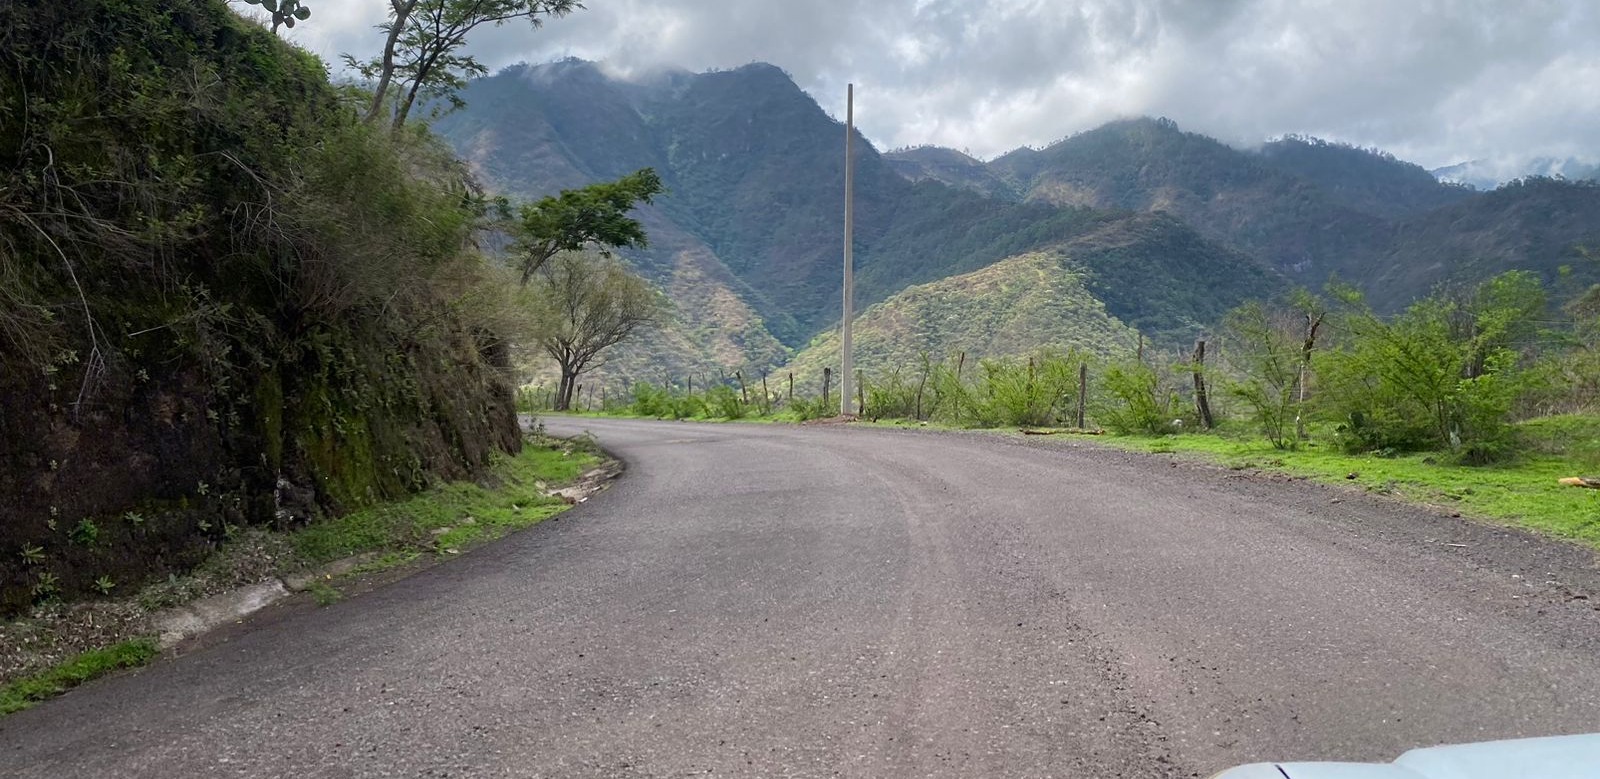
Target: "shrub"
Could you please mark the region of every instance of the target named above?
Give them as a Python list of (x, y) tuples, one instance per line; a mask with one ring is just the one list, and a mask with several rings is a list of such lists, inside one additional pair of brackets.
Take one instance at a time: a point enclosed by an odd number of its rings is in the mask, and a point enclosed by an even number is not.
[(1096, 417), (1112, 431), (1127, 434), (1160, 434), (1171, 432), (1177, 398), (1174, 390), (1163, 385), (1156, 370), (1143, 362), (1136, 361), (1111, 366), (1105, 371), (1100, 401), (1097, 405)]
[(1298, 317), (1287, 311), (1275, 311), (1258, 302), (1249, 302), (1231, 311), (1224, 320), (1223, 328), (1232, 347), (1228, 354), (1228, 365), (1238, 377), (1224, 382), (1227, 394), (1241, 401), (1250, 411), (1251, 419), (1276, 449), (1291, 449), (1297, 447), (1299, 436), (1296, 424), (1302, 416), (1301, 398), (1305, 390), (1303, 383), (1309, 369), (1310, 345), (1321, 322), (1320, 305), (1307, 295), (1301, 297), (1303, 310)]
[(662, 418), (674, 416), (674, 398), (671, 390), (641, 381), (633, 386), (633, 401), (629, 409), (634, 413), (643, 416)]
[(826, 399), (819, 395), (814, 397), (797, 397), (788, 405), (788, 412), (801, 421), (829, 418), (838, 415), (838, 408), (836, 399), (830, 398)]
[(906, 380), (899, 369), (895, 369), (870, 382), (865, 382), (865, 406), (862, 410), (863, 415), (876, 419), (891, 418), (908, 419), (915, 418), (918, 413), (918, 388), (916, 383)]
[(730, 420), (744, 418), (746, 410), (741, 400), (739, 393), (727, 385), (718, 385), (711, 388), (706, 394), (704, 405), (714, 417)]
[(1515, 449), (1509, 415), (1519, 396), (1527, 389), (1529, 376), (1516, 345), (1532, 336), (1536, 318), (1544, 308), (1543, 288), (1532, 274), (1518, 271), (1496, 276), (1464, 295), (1441, 292), (1415, 303), (1388, 322), (1371, 312), (1357, 293), (1342, 292), (1345, 308), (1338, 320), (1342, 347), (1325, 354), (1320, 372), (1326, 387), (1326, 407), (1346, 451), (1441, 449), (1455, 452), (1468, 462), (1481, 463), (1503, 458)]

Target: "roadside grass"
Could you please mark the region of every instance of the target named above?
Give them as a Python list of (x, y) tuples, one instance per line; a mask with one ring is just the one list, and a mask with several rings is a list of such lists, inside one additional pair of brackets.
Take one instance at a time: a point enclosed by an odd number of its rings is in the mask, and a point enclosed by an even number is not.
[[(338, 587), (341, 578), (382, 572), (407, 565), (429, 555), (449, 556), (531, 525), (567, 509), (566, 501), (544, 493), (569, 482), (603, 462), (603, 455), (591, 440), (531, 436), (519, 455), (498, 457), (481, 482), (457, 482), (433, 488), (402, 500), (374, 506), (287, 534), (254, 527), (237, 535), (192, 572), (149, 584), (139, 592), (91, 603), (46, 605), (32, 614), (0, 625), (0, 716), (21, 710), (110, 671), (146, 664), (159, 653), (156, 640), (143, 635), (150, 614), (236, 587), (277, 578), (359, 554), (373, 557), (342, 576), (310, 581), (305, 588), (319, 606), (331, 605), (345, 596)], [(117, 628), (106, 626), (115, 615)]]
[(121, 642), (109, 647), (84, 652), (58, 665), (11, 682), (0, 688), (0, 717), (24, 710), (95, 678), (123, 669), (145, 665), (156, 657), (159, 652), (155, 638), (141, 637)]
[(409, 563), (427, 549), (449, 554), (532, 525), (565, 509), (565, 501), (544, 494), (549, 487), (571, 481), (601, 462), (601, 457), (586, 444), (553, 440), (531, 440), (518, 455), (501, 457), (484, 483), (460, 482), (440, 486), (400, 501), (367, 508), (333, 519), (316, 523), (291, 536), (298, 556), (311, 566), (362, 553), (379, 552), (381, 556), (356, 570), (361, 573), (373, 573)]
[(1233, 428), (1214, 433), (1184, 433), (1158, 437), (1098, 436), (1094, 441), (1131, 450), (1186, 455), (1238, 469), (1272, 470), (1331, 484), (1343, 484), (1429, 506), (1533, 529), (1600, 548), (1600, 491), (1559, 485), (1558, 478), (1581, 475), (1588, 468), (1582, 451), (1574, 451), (1571, 442), (1581, 441), (1583, 434), (1600, 452), (1600, 420), (1586, 417), (1571, 418), (1553, 417), (1526, 422), (1519, 426), (1525, 445), (1525, 454), (1499, 465), (1474, 466), (1451, 463), (1447, 454), (1425, 452), (1384, 456), (1376, 454), (1349, 455), (1317, 442), (1293, 451), (1275, 449), (1263, 439)]

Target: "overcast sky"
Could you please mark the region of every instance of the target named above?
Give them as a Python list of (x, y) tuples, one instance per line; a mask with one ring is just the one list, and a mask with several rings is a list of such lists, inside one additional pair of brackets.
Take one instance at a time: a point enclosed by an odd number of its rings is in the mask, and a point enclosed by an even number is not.
[[(1291, 132), (1379, 147), (1431, 168), (1478, 157), (1515, 163), (1534, 156), (1600, 158), (1600, 0), (837, 0), (587, 0), (587, 9), (533, 31), (525, 25), (480, 31), (471, 48), (491, 68), (574, 56), (605, 62), (619, 72), (662, 64), (702, 70), (766, 60), (787, 70), (829, 113), (842, 117), (845, 82), (857, 83), (857, 119), (863, 131), (881, 148), (930, 143), (957, 147), (986, 159), (1021, 145), (1041, 145), (1121, 116), (1157, 114), (1240, 147)], [(385, 0), (310, 0), (315, 14), (292, 37), (332, 63), (342, 51), (371, 54), (382, 41), (371, 27), (382, 19)]]

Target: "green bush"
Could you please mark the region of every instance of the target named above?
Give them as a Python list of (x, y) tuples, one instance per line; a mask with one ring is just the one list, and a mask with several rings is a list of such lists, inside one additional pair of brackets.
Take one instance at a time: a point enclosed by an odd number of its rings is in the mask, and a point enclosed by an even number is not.
[(704, 404), (709, 413), (716, 418), (732, 420), (743, 418), (746, 414), (746, 409), (737, 391), (726, 385), (719, 385), (711, 388), (706, 394)]
[(1254, 300), (1235, 309), (1224, 318), (1223, 330), (1231, 347), (1227, 355), (1228, 366), (1234, 375), (1222, 382), (1227, 395), (1240, 401), (1249, 409), (1251, 419), (1276, 449), (1297, 448), (1299, 437), (1295, 424), (1303, 414), (1300, 404), (1303, 377), (1309, 369), (1306, 346), (1307, 328), (1312, 322), (1320, 322), (1320, 305), (1308, 295), (1302, 295), (1299, 304), (1300, 311), (1274, 310)]
[(1465, 294), (1442, 292), (1417, 302), (1389, 321), (1373, 313), (1357, 293), (1343, 291), (1344, 309), (1338, 318), (1340, 345), (1323, 356), (1319, 370), (1326, 414), (1336, 424), (1340, 445), (1347, 451), (1391, 451), (1449, 450), (1472, 464), (1502, 459), (1516, 449), (1510, 413), (1531, 379), (1517, 345), (1534, 336), (1537, 318), (1545, 308), (1542, 287), (1532, 274), (1518, 271), (1497, 276)]
[(928, 416), (953, 424), (979, 427), (1056, 425), (1070, 421), (1074, 415), (1079, 365), (1086, 359), (1074, 352), (1064, 355), (1042, 352), (1026, 359), (984, 360), (978, 367), (973, 378), (958, 377), (955, 369), (948, 364), (935, 365), (929, 373), (928, 393), (931, 397), (927, 410)]
[(629, 409), (636, 415), (660, 418), (675, 417), (674, 397), (671, 390), (645, 382), (638, 382), (633, 387), (633, 401)]
[(825, 399), (819, 395), (814, 397), (796, 397), (787, 407), (787, 412), (792, 416), (801, 421), (830, 418), (838, 415), (839, 411), (837, 397)]
[(1157, 371), (1149, 365), (1136, 361), (1111, 366), (1105, 372), (1095, 417), (1113, 431), (1125, 434), (1163, 434), (1173, 431), (1173, 421), (1184, 417), (1174, 415), (1178, 394), (1169, 387), (1164, 386)]
[(873, 419), (912, 419), (918, 415), (918, 383), (906, 380), (898, 368), (864, 384), (865, 406), (862, 410), (863, 415)]

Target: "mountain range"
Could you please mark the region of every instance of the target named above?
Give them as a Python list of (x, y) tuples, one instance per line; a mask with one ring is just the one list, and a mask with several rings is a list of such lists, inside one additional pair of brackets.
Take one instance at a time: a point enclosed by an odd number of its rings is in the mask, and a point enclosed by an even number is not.
[[(950, 315), (973, 321), (1009, 322), (1016, 332), (1039, 331), (1038, 347), (1068, 335), (1129, 326), (1157, 342), (1178, 343), (1201, 333), (1242, 300), (1276, 295), (1295, 285), (1318, 287), (1334, 277), (1358, 285), (1382, 310), (1395, 310), (1441, 283), (1524, 267), (1553, 279), (1563, 265), (1600, 277), (1575, 247), (1600, 242), (1600, 185), (1533, 178), (1487, 192), (1441, 181), (1427, 170), (1381, 152), (1308, 138), (1289, 137), (1252, 149), (1237, 149), (1159, 118), (1134, 118), (1105, 125), (1039, 149), (1021, 148), (987, 162), (938, 146), (879, 153), (863, 136), (855, 138), (855, 244), (858, 308), (868, 320), (896, 323), (884, 362), (918, 351), (949, 352), (974, 334), (910, 324)], [(822, 360), (804, 351), (828, 348), (826, 333), (837, 329), (843, 200), (843, 127), (778, 68), (764, 63), (702, 74), (668, 69), (624, 80), (589, 62), (572, 59), (543, 65), (514, 67), (471, 83), (462, 94), (468, 106), (434, 123), (492, 190), (529, 199), (653, 166), (669, 191), (640, 212), (652, 245), (626, 257), (677, 304), (672, 323), (611, 363), (611, 377), (674, 381), (684, 374)], [(1052, 257), (1051, 285), (1083, 305), (1034, 307), (1025, 316), (1004, 310), (1019, 304), (995, 279), (1041, 267), (1039, 257)], [(1026, 338), (1005, 338), (972, 347), (994, 353), (1027, 350)]]
[(1519, 178), (1531, 176), (1551, 178), (1557, 177), (1572, 180), (1600, 179), (1600, 163), (1588, 162), (1573, 158), (1536, 157), (1519, 165), (1511, 166), (1488, 160), (1471, 160), (1434, 169), (1430, 172), (1442, 181), (1467, 185), (1480, 190), (1490, 190)]

